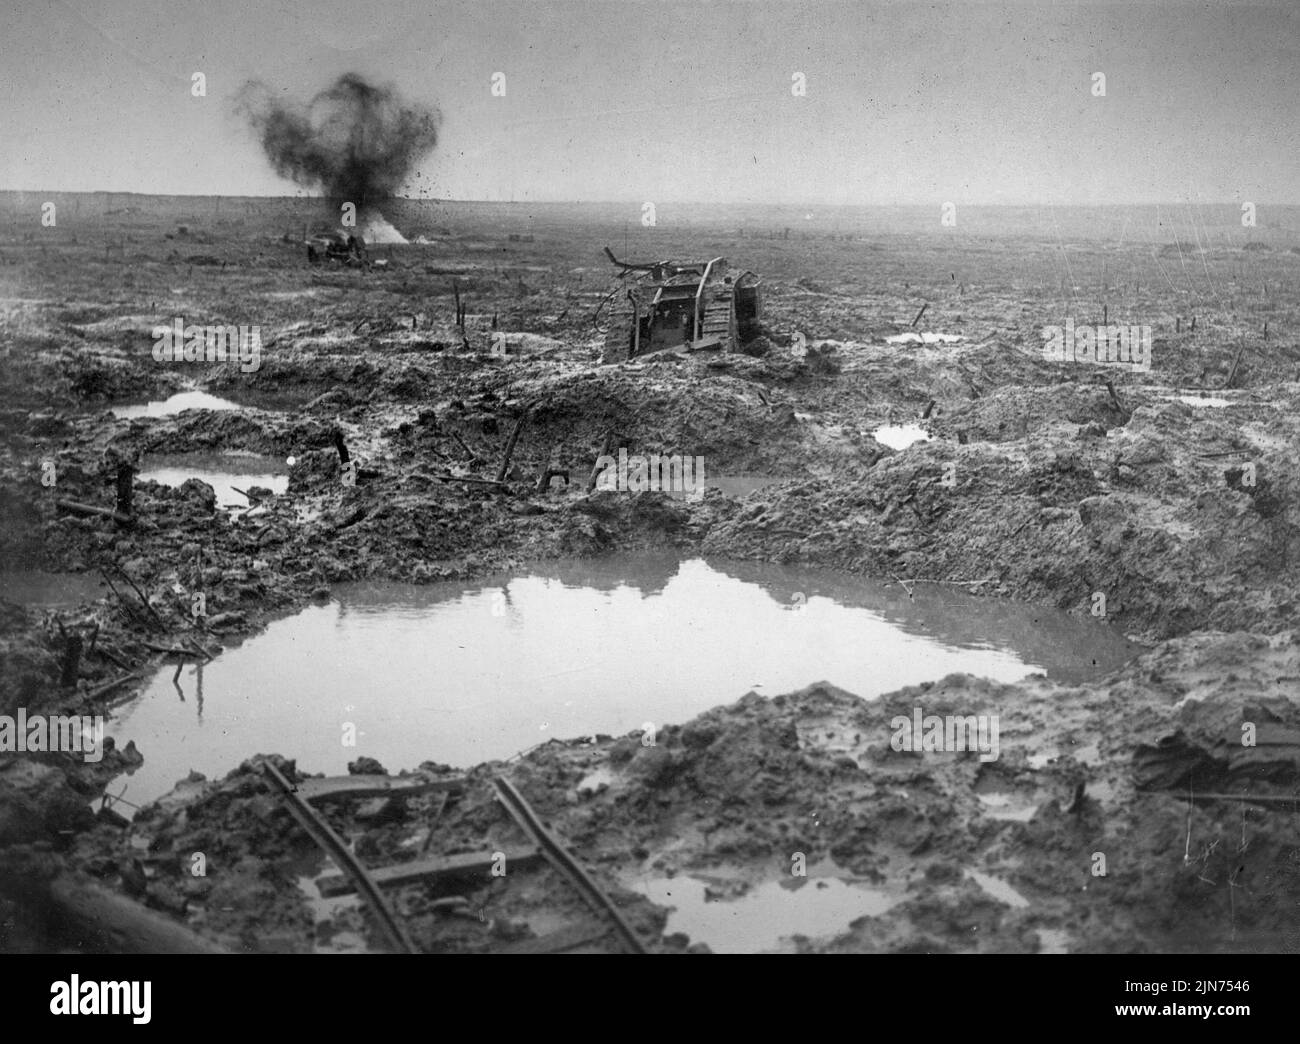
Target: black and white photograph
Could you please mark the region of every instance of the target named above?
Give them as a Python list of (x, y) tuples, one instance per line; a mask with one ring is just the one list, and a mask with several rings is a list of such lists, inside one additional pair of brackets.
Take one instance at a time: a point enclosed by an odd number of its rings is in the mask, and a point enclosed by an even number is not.
[[(874, 955), (895, 970), (906, 955), (978, 955), (972, 975), (1020, 954), (1035, 974), (1047, 955), (1205, 956), (1199, 972), (1117, 976), (1098, 1009), (1212, 1021), (1252, 1014), (1247, 957), (1300, 953), (1300, 6), (1293, 2), (796, 0), (4, 0), (0, 29), (0, 953), (60, 957), (148, 955)], [(65, 966), (37, 1007), (148, 1022), (149, 992)]]

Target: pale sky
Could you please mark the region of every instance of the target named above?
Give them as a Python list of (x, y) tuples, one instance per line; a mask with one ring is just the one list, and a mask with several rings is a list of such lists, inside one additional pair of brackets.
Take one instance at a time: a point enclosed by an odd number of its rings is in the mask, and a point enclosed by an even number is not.
[[(1300, 2), (1025, 3), (807, 2), (800, 0), (559, 0), (443, 2), (424, 0), (110, 0), (0, 0), (0, 189), (259, 195), (292, 194), (230, 111), (230, 96), (250, 77), (305, 99), (348, 70), (382, 81), (443, 111), (442, 142), (407, 187), (408, 194), (458, 199), (589, 200), (882, 204), (987, 203), (1300, 202)], [(190, 95), (195, 70), (206, 75), (207, 97)], [(1105, 98), (1092, 95), (1094, 72), (1105, 73)], [(496, 72), (505, 74), (505, 98), (490, 94)], [(806, 78), (806, 96), (791, 94), (794, 73)]]

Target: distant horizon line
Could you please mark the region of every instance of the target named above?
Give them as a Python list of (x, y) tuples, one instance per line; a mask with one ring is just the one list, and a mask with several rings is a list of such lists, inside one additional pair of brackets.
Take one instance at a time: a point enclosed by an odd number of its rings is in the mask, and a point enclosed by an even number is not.
[[(1239, 206), (1248, 201), (1258, 207), (1300, 207), (1300, 202), (1280, 202), (1264, 200), (1214, 200), (1210, 201), (1164, 200), (1097, 202), (1022, 201), (1018, 202), (943, 201), (874, 203), (835, 203), (800, 201), (715, 201), (656, 199), (655, 206), (729, 207), (754, 206), (836, 209), (916, 207), (932, 207), (947, 202), (966, 207), (1067, 207), (1090, 208), (1151, 206)], [(159, 192), (143, 192), (132, 190), (0, 189), (0, 194), (86, 196), (131, 196), (151, 198), (257, 200), (299, 201), (306, 202), (328, 200), (325, 196)], [(383, 198), (406, 202), (418, 202), (523, 206), (540, 205), (613, 205), (641, 207), (645, 201), (640, 199), (553, 199), (511, 200), (395, 195)]]

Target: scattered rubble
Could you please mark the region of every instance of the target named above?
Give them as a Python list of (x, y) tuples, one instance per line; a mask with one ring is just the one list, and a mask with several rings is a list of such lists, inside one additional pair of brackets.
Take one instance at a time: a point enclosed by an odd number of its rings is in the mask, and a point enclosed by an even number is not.
[[(110, 713), (162, 664), (205, 660), (348, 579), (466, 579), (538, 559), (650, 548), (829, 567), (910, 583), (931, 580), (1097, 616), (1155, 648), (1106, 680), (1067, 688), (1034, 677), (1008, 686), (957, 675), (868, 702), (821, 683), (774, 699), (719, 691), (716, 711), (662, 729), (653, 746), (634, 736), (549, 742), (512, 763), (476, 766), (453, 802), (440, 791), (324, 804), (324, 815), (370, 868), (516, 849), (526, 841), (495, 799), (491, 779), (505, 773), (655, 950), (697, 949), (635, 885), (639, 876), (725, 875), (732, 896), (788, 875), (796, 852), (827, 874), (890, 887), (895, 903), (830, 937), (792, 941), (798, 950), (937, 951), (1300, 949), (1296, 821), (1299, 672), (1295, 639), (1300, 423), (1295, 301), (1275, 299), (1270, 338), (1241, 349), (1246, 313), (1203, 312), (1198, 330), (1158, 322), (1150, 373), (1122, 372), (1044, 360), (1039, 330), (1054, 307), (1007, 280), (932, 286), (915, 330), (925, 249), (896, 242), (890, 264), (860, 243), (832, 241), (791, 254), (786, 240), (731, 243), (763, 277), (763, 330), (730, 353), (708, 344), (602, 365), (603, 331), (591, 321), (609, 286), (592, 233), (409, 230), (376, 267), (306, 266), (299, 241), (255, 244), (173, 213), (157, 229), (204, 243), (213, 260), (115, 257), (85, 236), (50, 256), (15, 244), (20, 273), (0, 308), (8, 389), (0, 420), (0, 567), (103, 574), (105, 595), (72, 611), (38, 611), (0, 600), (0, 712)], [(56, 755), (0, 756), (0, 948), (41, 951), (64, 937), (49, 901), (27, 901), (62, 875), (81, 875), (227, 950), (379, 947), (375, 924), (355, 901), (315, 899), (299, 883), (327, 872), (253, 758), (223, 780), (192, 779), (130, 820), (99, 800), (106, 780), (149, 751), (127, 747), (91, 767)], [(534, 947), (618, 949), (619, 943), (549, 864), (526, 861), (505, 878), (415, 880), (390, 893), (417, 949), (452, 952)], [(593, 462), (610, 447), (704, 456), (711, 476), (767, 476), (778, 480), (734, 497), (712, 487), (701, 501), (589, 488)], [(259, 368), (153, 362), (148, 330), (181, 314), (233, 321), (234, 300), (258, 302), (264, 350)], [(287, 489), (243, 488), (248, 505), (227, 509), (198, 478), (174, 488), (138, 477), (150, 455), (234, 452), (283, 460)], [(1000, 758), (893, 751), (888, 722), (920, 705), (936, 715), (994, 707), (1004, 725)], [(108, 405), (196, 388), (241, 406), (118, 418)], [(1280, 289), (1294, 283), (1296, 255), (1279, 250), (1249, 256)], [(1165, 315), (1154, 277), (1123, 302), (1131, 313)], [(893, 450), (872, 433), (889, 425), (917, 425), (929, 438)], [(286, 746), (264, 754), (302, 787)], [(436, 781), (450, 772), (428, 764), (393, 779)], [(1227, 400), (1209, 410), (1177, 399), (1192, 390)]]

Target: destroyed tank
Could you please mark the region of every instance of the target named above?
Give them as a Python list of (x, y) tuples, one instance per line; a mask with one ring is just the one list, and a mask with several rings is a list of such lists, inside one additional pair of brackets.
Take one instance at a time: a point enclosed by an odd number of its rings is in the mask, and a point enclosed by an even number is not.
[(604, 253), (619, 269), (620, 284), (612, 294), (602, 362), (615, 363), (662, 350), (676, 348), (734, 350), (760, 334), (759, 277), (752, 272), (733, 269), (725, 258), (694, 262), (667, 261), (636, 263), (620, 262), (607, 247)]
[(325, 260), (336, 260), (348, 264), (363, 264), (366, 257), (365, 241), (359, 236), (337, 231), (323, 231), (310, 236), (306, 241), (308, 261), (318, 263)]

